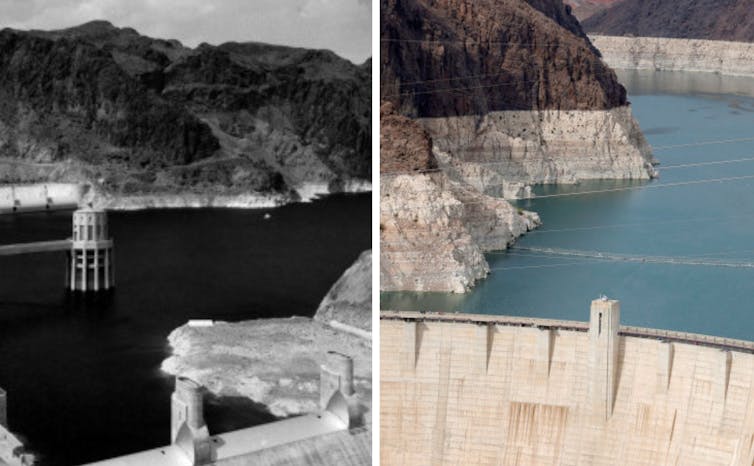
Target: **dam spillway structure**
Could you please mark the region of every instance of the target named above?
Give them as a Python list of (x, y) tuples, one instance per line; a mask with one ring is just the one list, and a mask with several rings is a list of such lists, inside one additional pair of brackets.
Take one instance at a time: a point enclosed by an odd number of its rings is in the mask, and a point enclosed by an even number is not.
[(73, 211), (73, 232), (70, 250), (68, 252), (67, 285), (70, 292), (91, 292), (108, 291), (115, 287), (114, 266), (114, 249), (112, 239), (108, 238), (108, 232), (107, 215), (105, 211), (88, 208)]

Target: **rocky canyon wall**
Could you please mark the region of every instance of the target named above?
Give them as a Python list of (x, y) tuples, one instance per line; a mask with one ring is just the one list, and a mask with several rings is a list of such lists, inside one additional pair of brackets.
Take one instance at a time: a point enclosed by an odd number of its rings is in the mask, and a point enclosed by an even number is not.
[(527, 197), (526, 190), (519, 190), (521, 186), (546, 183), (573, 183), (580, 180), (599, 179), (647, 179), (656, 175), (650, 148), (627, 105), (607, 110), (567, 110), (501, 111), (491, 112), (480, 118), (473, 116), (438, 118), (425, 118), (420, 120), (432, 135), (438, 158), (448, 171), (482, 192), (495, 196), (508, 198)]
[(488, 196), (461, 182), (452, 180), (446, 173), (438, 169), (436, 154), (432, 150), (432, 139), (424, 128), (416, 121), (394, 113), (392, 104), (386, 102), (381, 109), (381, 129), (380, 270), (381, 291), (402, 290), (464, 292), (471, 288), (476, 280), (488, 275), (489, 267), (483, 255), (485, 251), (505, 248), (519, 236), (540, 223), (536, 214), (516, 209), (506, 201)]

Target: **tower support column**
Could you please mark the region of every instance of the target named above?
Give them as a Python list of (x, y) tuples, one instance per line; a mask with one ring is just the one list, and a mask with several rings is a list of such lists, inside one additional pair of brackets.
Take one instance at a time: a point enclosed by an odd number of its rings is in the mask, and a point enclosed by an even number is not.
[(603, 298), (592, 301), (590, 314), (589, 333), (589, 397), (592, 415), (599, 419), (606, 420), (611, 416), (616, 392), (617, 366), (619, 354), (620, 340), (618, 333), (620, 325), (620, 302), (612, 299)]

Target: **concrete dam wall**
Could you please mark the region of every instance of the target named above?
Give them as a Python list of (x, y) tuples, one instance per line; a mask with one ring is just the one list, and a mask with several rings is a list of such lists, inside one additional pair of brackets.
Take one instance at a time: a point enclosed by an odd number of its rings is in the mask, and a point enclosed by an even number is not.
[(695, 335), (619, 326), (619, 303), (600, 300), (593, 302), (589, 323), (461, 314), (401, 313), (384, 312), (381, 316), (381, 456), (383, 464), (426, 465), (452, 464), (581, 465), (647, 464), (700, 465), (751, 465), (754, 459), (754, 343)]
[(727, 75), (754, 77), (754, 43), (705, 40), (644, 37), (627, 37), (590, 35), (590, 39), (603, 55), (603, 59), (611, 68), (626, 69), (670, 71), (711, 72)]
[(18, 185), (0, 185), (0, 214), (4, 213), (74, 209), (78, 207), (85, 193), (85, 185), (62, 183), (46, 183), (42, 184)]

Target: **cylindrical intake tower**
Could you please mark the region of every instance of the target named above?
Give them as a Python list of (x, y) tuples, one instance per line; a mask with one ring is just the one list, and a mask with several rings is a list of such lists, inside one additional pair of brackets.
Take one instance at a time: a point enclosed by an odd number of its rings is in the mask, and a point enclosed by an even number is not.
[(92, 292), (111, 290), (114, 286), (114, 267), (113, 240), (108, 238), (107, 215), (105, 211), (87, 208), (76, 210), (73, 214), (73, 227), (72, 248), (69, 254), (67, 273), (67, 286), (71, 291)]

